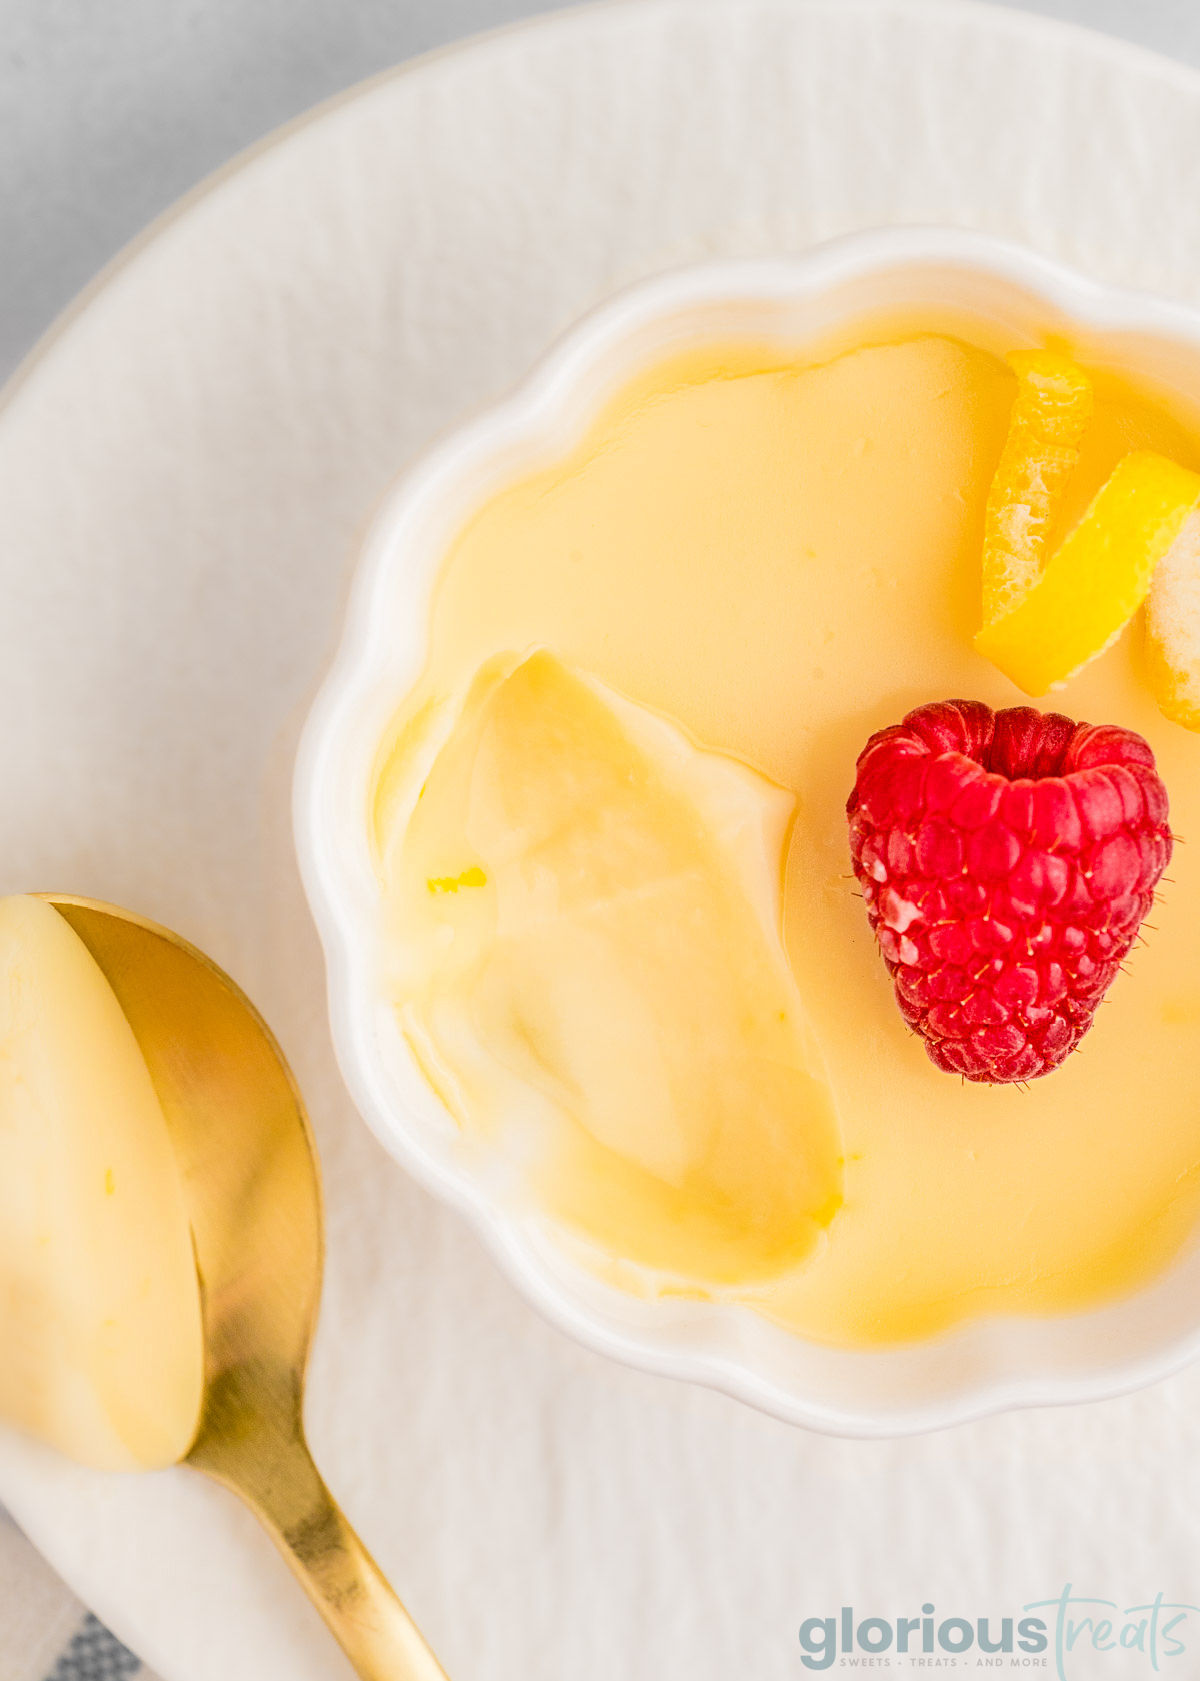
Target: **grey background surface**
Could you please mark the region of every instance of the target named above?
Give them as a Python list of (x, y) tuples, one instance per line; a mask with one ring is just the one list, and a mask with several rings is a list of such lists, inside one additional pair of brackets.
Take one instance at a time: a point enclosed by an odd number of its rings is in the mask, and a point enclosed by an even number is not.
[[(110, 258), (154, 216), (228, 158), (319, 100), (398, 61), (474, 32), (557, 7), (539, 0), (0, 0), (0, 380), (7, 375), (56, 315)], [(1200, 65), (1200, 0), (1020, 0), (1028, 8), (1108, 31)]]

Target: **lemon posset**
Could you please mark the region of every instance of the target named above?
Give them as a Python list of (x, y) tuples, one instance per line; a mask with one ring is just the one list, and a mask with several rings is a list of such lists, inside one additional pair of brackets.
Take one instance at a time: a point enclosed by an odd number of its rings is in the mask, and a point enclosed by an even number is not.
[(841, 1202), (840, 1144), (826, 1081), (779, 938), (782, 849), (792, 809), (788, 797), (739, 765), (696, 750), (675, 729), (598, 688), (544, 652), (491, 662), (474, 681), (424, 772), (419, 798), (385, 842), (389, 912), (405, 935), (391, 973), (395, 1007), (422, 1065), (461, 1123), (522, 1164), (521, 1184), (566, 1230), (679, 1286), (711, 1290), (788, 1272), (812, 1252)]
[[(834, 345), (798, 348), (722, 339), (646, 368), (613, 397), (572, 450), (489, 494), (448, 544), (433, 603), (426, 665), (381, 752), (373, 818), (382, 902), (380, 969), (397, 1025), (458, 1123), (459, 1146), (490, 1185), (598, 1275), (635, 1292), (732, 1298), (806, 1339), (845, 1346), (904, 1343), (983, 1314), (1073, 1312), (1126, 1294), (1167, 1265), (1200, 1215), (1200, 987), (1193, 931), (1200, 914), (1200, 849), (1177, 847), (1146, 942), (1126, 951), (1169, 847), (1163, 786), (1176, 835), (1200, 834), (1200, 738), (1159, 711), (1140, 640), (1127, 634), (1092, 659), (1150, 588), (1180, 626), (1198, 446), (1187, 418), (1051, 352), (1024, 352), (1011, 367), (969, 322), (873, 321)], [(1011, 678), (979, 652), (981, 560), (996, 628), (1074, 607), (1073, 585), (1099, 553), (1115, 589), (1072, 631), (1064, 712), (1145, 742), (1144, 761), (1047, 766), (1032, 804), (1025, 761), (975, 767), (991, 810), (956, 814), (955, 852), (929, 853), (918, 905), (900, 840), (918, 842), (946, 788), (920, 787), (920, 822), (879, 826), (888, 881), (853, 878), (845, 809), (862, 745), (918, 707), (957, 695), (1000, 715), (1022, 699)], [(986, 1079), (965, 1083), (928, 1059), (912, 1017), (960, 1048), (982, 1030)], [(894, 1000), (904, 957), (934, 944), (948, 996)], [(974, 988), (962, 934), (1010, 942), (987, 989)], [(1078, 820), (1075, 837), (1042, 833), (1062, 794)], [(1031, 1049), (1046, 1067), (1078, 1040), (1079, 1052), (1027, 1087)], [(862, 901), (876, 887), (877, 944)], [(958, 929), (937, 904), (954, 887)], [(1036, 642), (1013, 637), (1014, 662)]]
[(172, 1465), (187, 1452), (197, 1426), (201, 1402), (203, 1359), (199, 1287), (181, 1176), (163, 1112), (137, 1042), (103, 974), (83, 942), (51, 905), (34, 897), (0, 898), (0, 1350), (0, 1413), (79, 1461), (111, 1470)]

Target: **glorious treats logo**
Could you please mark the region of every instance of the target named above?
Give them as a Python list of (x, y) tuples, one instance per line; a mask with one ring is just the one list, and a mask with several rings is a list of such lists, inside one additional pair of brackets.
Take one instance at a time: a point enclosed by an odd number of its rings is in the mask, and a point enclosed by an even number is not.
[(810, 1671), (844, 1668), (910, 1670), (985, 1669), (1042, 1671), (1062, 1681), (1097, 1681), (1105, 1674), (1099, 1663), (1104, 1654), (1119, 1654), (1126, 1660), (1113, 1677), (1140, 1673), (1139, 1657), (1148, 1672), (1159, 1673), (1190, 1651), (1200, 1655), (1200, 1606), (1168, 1600), (1162, 1592), (1145, 1601), (1132, 1604), (1080, 1592), (1069, 1582), (1056, 1597), (1033, 1599), (1010, 1614), (975, 1616), (940, 1613), (932, 1600), (921, 1604), (919, 1615), (891, 1618), (861, 1614), (852, 1606), (843, 1606), (836, 1615), (809, 1616), (800, 1625), (801, 1663)]

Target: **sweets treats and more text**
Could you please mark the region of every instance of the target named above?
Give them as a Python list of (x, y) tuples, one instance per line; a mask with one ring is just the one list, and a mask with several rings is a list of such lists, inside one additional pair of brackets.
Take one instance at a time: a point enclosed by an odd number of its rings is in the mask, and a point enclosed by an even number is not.
[(573, 448), (482, 500), (448, 546), (437, 583), (424, 670), (379, 748), (369, 821), (383, 909), (378, 967), (398, 1031), (458, 1126), (458, 1147), (493, 1190), (595, 1274), (632, 1292), (739, 1302), (807, 1339), (844, 1346), (909, 1342), (979, 1315), (1083, 1310), (1136, 1289), (1172, 1261), (1200, 1217), (1200, 851), (1181, 842), (1200, 833), (1200, 423), (1183, 399), (1078, 360), (1068, 345), (1010, 346), (958, 319), (868, 323), (833, 348), (706, 342), (643, 370), (603, 407)]

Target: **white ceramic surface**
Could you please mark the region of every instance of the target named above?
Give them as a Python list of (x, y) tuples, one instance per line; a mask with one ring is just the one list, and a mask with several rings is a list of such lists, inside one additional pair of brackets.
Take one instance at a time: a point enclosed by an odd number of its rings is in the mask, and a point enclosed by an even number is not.
[(841, 1433), (876, 1435), (938, 1428), (1009, 1406), (1087, 1401), (1160, 1379), (1200, 1352), (1200, 1244), (1151, 1289), (1102, 1310), (1063, 1317), (985, 1320), (904, 1349), (842, 1350), (807, 1343), (738, 1306), (666, 1298), (648, 1302), (607, 1287), (568, 1260), (534, 1218), (516, 1214), (461, 1156), (453, 1119), (425, 1081), (381, 988), (379, 932), (386, 908), (370, 854), (367, 817), (380, 742), (422, 668), (432, 588), (449, 541), (494, 490), (569, 452), (608, 397), (641, 366), (687, 346), (730, 336), (802, 345), (859, 317), (917, 307), (970, 310), (1019, 343), (1058, 329), (1085, 346), (1093, 336), (1101, 356), (1138, 380), (1166, 382), (1200, 413), (1200, 316), (1161, 300), (1105, 286), (1011, 244), (965, 231), (906, 228), (861, 232), (789, 259), (707, 264), (675, 272), (624, 293), (577, 325), (516, 394), (463, 429), (411, 470), (388, 498), (366, 541), (341, 646), (302, 741), (295, 797), (300, 863), (326, 948), (335, 1044), (348, 1086), (382, 1143), (429, 1186), (469, 1214), (513, 1278), (551, 1319), (597, 1349), (671, 1376), (708, 1382), (793, 1422)]
[[(209, 948), (259, 1001), (293, 1061), (313, 1113), (326, 1176), (330, 1255), (308, 1407), (313, 1444), (356, 1522), (460, 1681), (795, 1681), (798, 1621), (852, 1603), (872, 1614), (1005, 1613), (1064, 1585), (1131, 1604), (1164, 1594), (1200, 1604), (1200, 1365), (1138, 1395), (1092, 1406), (1011, 1413), (906, 1441), (832, 1439), (795, 1429), (703, 1388), (666, 1382), (593, 1355), (547, 1325), (509, 1284), (462, 1220), (390, 1162), (348, 1102), (329, 1044), (321, 955), (295, 867), (288, 800), (297, 734), (338, 633), (363, 520), (406, 460), (512, 387), (569, 325), (624, 285), (701, 258), (779, 255), (883, 222), (981, 227), (1106, 281), (1200, 303), (1200, 228), (1192, 183), (1200, 142), (1200, 80), (1150, 56), (1019, 15), (959, 5), (780, 0), (635, 0), (563, 16), (386, 77), (284, 136), (187, 204), (96, 288), (10, 392), (0, 414), (0, 887), (68, 886), (135, 905)], [(169, 1681), (335, 1681), (346, 1670), (257, 1529), (224, 1494), (183, 1471), (140, 1480), (94, 1477), (0, 1432), (0, 1497), (78, 1592)], [(1120, 1650), (1072, 1673), (1086, 1681), (1146, 1675), (1146, 1659)]]

